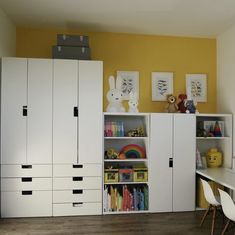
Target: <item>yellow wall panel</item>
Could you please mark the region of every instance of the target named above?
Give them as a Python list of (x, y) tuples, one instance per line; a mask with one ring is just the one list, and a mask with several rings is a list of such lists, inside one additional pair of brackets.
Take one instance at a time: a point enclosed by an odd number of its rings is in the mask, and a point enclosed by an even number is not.
[[(199, 112), (205, 113), (211, 113), (216, 112), (216, 39), (193, 38), (162, 36), (126, 34), (116, 33), (86, 32), (81, 32), (77, 30), (50, 29), (34, 28), (26, 28), (18, 27), (17, 30), (16, 56), (21, 57), (51, 58), (52, 45), (56, 45), (56, 37), (57, 33), (78, 34), (88, 35), (90, 44), (92, 59), (104, 61), (104, 111), (107, 105), (106, 94), (108, 90), (108, 77), (111, 75), (116, 75), (116, 70), (139, 71), (140, 75), (140, 89), (139, 112), (163, 112), (167, 102), (151, 101), (151, 72), (156, 71), (174, 72), (174, 94), (177, 95), (181, 93), (185, 93), (185, 73), (205, 73), (208, 77), (208, 99), (206, 103), (198, 103)], [(127, 104), (125, 101), (125, 106), (127, 109)]]

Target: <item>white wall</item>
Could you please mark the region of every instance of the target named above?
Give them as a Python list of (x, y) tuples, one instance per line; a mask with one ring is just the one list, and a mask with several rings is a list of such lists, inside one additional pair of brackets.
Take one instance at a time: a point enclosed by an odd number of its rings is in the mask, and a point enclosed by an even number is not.
[(7, 56), (15, 56), (16, 50), (16, 28), (12, 21), (9, 18), (4, 12), (1, 8), (0, 10), (0, 57)]
[[(217, 93), (218, 91), (217, 98), (217, 111), (221, 113), (232, 113), (235, 117), (235, 25), (228, 30), (217, 37)], [(235, 156), (235, 138), (233, 138), (233, 156)], [(233, 118), (233, 122), (234, 126), (233, 129), (233, 133), (235, 133), (235, 118)]]

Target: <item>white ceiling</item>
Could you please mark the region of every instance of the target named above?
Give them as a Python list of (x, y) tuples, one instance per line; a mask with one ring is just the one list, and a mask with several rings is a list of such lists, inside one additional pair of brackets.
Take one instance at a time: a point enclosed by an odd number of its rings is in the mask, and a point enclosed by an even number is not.
[(147, 34), (168, 35), (188, 36), (199, 37), (215, 37), (230, 27), (235, 24), (235, 0), (0, 0), (0, 7), (12, 20), (18, 26), (41, 27), (54, 27), (71, 28), (86, 31), (118, 32), (129, 33)]

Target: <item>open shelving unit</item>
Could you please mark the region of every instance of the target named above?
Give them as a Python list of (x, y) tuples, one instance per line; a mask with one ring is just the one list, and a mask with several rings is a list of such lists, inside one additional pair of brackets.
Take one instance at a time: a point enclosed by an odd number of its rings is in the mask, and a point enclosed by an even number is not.
[(149, 211), (149, 195), (148, 172), (149, 137), (149, 114), (145, 113), (104, 113), (104, 169), (103, 214), (142, 213)]

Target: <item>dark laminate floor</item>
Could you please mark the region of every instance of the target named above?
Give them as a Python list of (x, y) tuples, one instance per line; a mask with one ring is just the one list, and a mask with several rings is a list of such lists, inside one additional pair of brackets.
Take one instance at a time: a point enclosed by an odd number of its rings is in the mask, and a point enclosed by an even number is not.
[[(9, 219), (0, 219), (0, 235), (26, 235), (31, 234), (36, 235), (45, 235), (84, 234), (96, 234), (115, 235), (119, 234), (122, 235), (167, 234), (187, 235), (188, 234), (210, 234), (210, 224), (211, 220), (207, 219), (203, 227), (199, 228), (199, 222), (203, 212), (197, 211), (198, 212), (175, 213), (140, 214), (118, 215), (92, 216), (69, 217), (31, 218)], [(217, 217), (218, 221), (215, 234), (220, 234), (223, 226), (222, 221), (222, 217)], [(226, 234), (234, 234), (232, 230)]]

